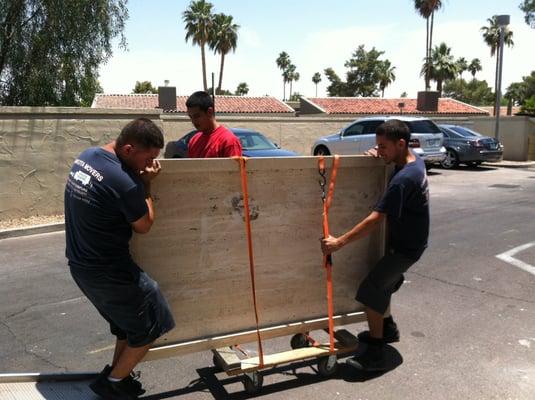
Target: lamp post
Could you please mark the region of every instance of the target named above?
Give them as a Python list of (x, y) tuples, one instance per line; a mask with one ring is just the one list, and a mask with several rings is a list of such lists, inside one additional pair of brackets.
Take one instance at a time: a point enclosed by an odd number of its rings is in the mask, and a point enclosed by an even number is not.
[(503, 54), (504, 40), (505, 30), (506, 26), (510, 24), (510, 15), (499, 15), (495, 17), (500, 30), (498, 52), (497, 56), (499, 60), (497, 64), (496, 77), (496, 87), (495, 120), (495, 137), (499, 142), (499, 127), (500, 113), (501, 91), (502, 76), (503, 58)]

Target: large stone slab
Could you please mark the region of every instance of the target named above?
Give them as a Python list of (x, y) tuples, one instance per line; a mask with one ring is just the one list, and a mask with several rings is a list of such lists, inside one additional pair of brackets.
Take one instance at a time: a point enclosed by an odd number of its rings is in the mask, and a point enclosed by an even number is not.
[[(177, 327), (157, 343), (161, 344), (192, 341), (256, 329), (255, 325), (239, 163), (231, 159), (181, 160), (161, 160), (163, 169), (153, 185), (156, 213), (156, 220), (150, 233), (133, 237), (131, 248), (134, 258), (142, 268), (158, 281), (173, 310)], [(249, 159), (247, 164), (256, 284), (260, 323), (262, 328), (321, 318), (327, 315), (326, 280), (319, 240), (322, 235), (322, 205), (316, 157)], [(330, 213), (330, 227), (333, 234), (341, 234), (369, 213), (384, 189), (387, 175), (384, 163), (369, 157), (341, 157), (334, 197)], [(354, 299), (357, 286), (367, 271), (380, 257), (384, 250), (384, 227), (369, 237), (349, 245), (334, 255), (334, 311), (338, 315), (362, 310)], [(326, 170), (329, 175), (332, 160), (328, 157)]]

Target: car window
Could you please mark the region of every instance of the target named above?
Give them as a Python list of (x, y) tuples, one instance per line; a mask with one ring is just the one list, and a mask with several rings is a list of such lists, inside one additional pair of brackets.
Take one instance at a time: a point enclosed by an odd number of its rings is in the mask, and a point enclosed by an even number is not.
[(437, 125), (431, 121), (429, 120), (419, 120), (415, 121), (406, 121), (411, 133), (441, 133), (441, 132)]
[(353, 124), (344, 131), (343, 136), (351, 136), (360, 135), (364, 133), (365, 123), (363, 122)]
[(239, 138), (242, 145), (243, 150), (268, 150), (277, 148), (271, 141), (261, 134), (257, 132), (246, 132), (248, 133), (240, 132), (233, 132)]
[(482, 136), (478, 133), (467, 128), (465, 128), (460, 126), (456, 126), (451, 128), (453, 130), (457, 133), (462, 137), (470, 138), (474, 137), (478, 137)]
[(382, 124), (384, 122), (381, 120), (377, 120), (379, 121), (368, 121), (365, 123), (364, 134), (375, 134), (378, 126)]
[(440, 128), (440, 129), (444, 136), (444, 137), (448, 138), (452, 136), (451, 135), (448, 129), (443, 127)]

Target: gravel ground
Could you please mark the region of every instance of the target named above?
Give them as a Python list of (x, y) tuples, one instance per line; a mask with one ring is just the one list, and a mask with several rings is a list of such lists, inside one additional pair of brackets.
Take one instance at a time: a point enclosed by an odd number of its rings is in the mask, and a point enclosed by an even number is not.
[(64, 215), (51, 215), (49, 216), (33, 216), (25, 218), (6, 220), (0, 220), (0, 230), (29, 227), (39, 225), (57, 223), (64, 223)]

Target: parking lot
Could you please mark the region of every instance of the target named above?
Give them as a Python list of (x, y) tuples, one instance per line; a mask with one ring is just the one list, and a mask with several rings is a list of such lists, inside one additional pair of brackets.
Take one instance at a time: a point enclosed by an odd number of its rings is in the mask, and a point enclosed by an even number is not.
[[(485, 167), (474, 169), (461, 167), (453, 170), (432, 169), (429, 175), (431, 199), (431, 228), (430, 247), (419, 262), (406, 274), (406, 283), (394, 298), (393, 313), (401, 330), (402, 340), (389, 348), (395, 369), (379, 375), (358, 373), (345, 365), (341, 359), (338, 374), (330, 380), (323, 380), (315, 371), (315, 363), (307, 362), (266, 371), (261, 397), (273, 399), (337, 398), (344, 399), (532, 399), (535, 392), (535, 192), (535, 169), (516, 169)], [(63, 232), (0, 240), (0, 297), (7, 300), (0, 305), (0, 372), (100, 370), (111, 359), (110, 337), (104, 323), (74, 285), (66, 269)], [(148, 391), (146, 399), (205, 399), (244, 398), (243, 386), (237, 377), (230, 378), (214, 370), (210, 352), (141, 364), (142, 380)], [(266, 353), (289, 348), (289, 337), (266, 342)], [(361, 324), (346, 327), (353, 332), (366, 327)], [(251, 351), (257, 348), (252, 344), (243, 346)]]

